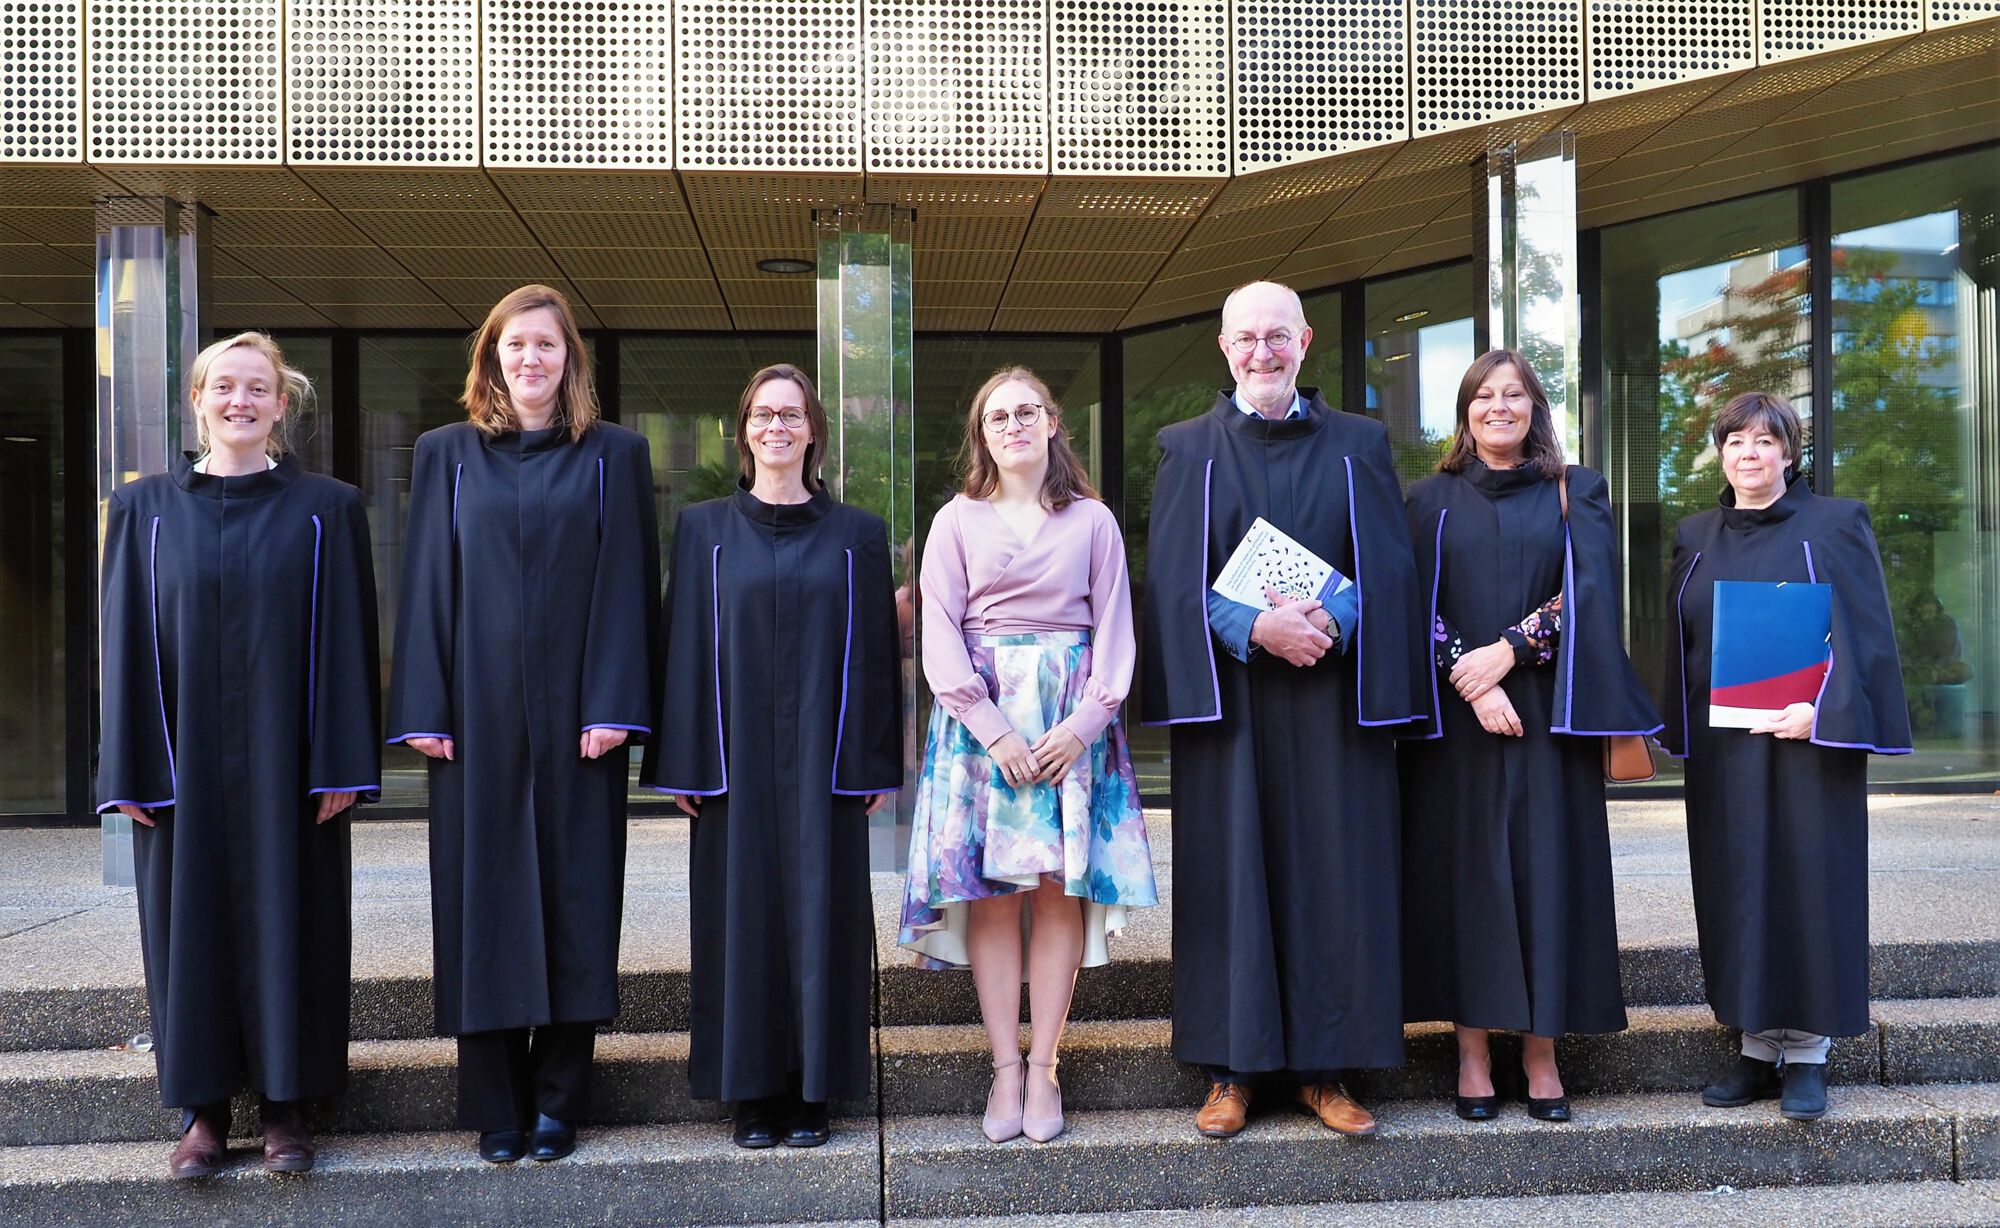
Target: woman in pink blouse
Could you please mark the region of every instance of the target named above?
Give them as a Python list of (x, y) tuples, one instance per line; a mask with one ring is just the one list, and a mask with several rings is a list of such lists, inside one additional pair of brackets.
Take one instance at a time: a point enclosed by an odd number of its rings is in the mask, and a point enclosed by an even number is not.
[[(972, 399), (960, 460), (965, 486), (934, 519), (920, 569), (924, 672), (936, 699), (917, 793), (900, 941), (928, 968), (971, 967), (993, 1053), (994, 1078), (982, 1127), (989, 1140), (1052, 1139), (1064, 1129), (1056, 1054), (1079, 967), (1105, 963), (1107, 933), (1124, 927), (1127, 908), (1158, 903), (1150, 855), (1126, 740), (1116, 715), (1131, 682), (1135, 652), (1123, 538), (1068, 442), (1054, 397), (1034, 373), (1018, 366), (995, 373)], [(1028, 1078), (1022, 1070), (1018, 1021), (1024, 963), (1033, 1025)]]

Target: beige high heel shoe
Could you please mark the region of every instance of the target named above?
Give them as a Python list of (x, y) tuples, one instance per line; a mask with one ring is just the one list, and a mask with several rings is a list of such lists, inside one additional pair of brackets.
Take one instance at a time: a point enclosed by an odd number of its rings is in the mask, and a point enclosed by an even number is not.
[[(1023, 1134), (1023, 1116), (1018, 1102), (1012, 1117), (996, 1117), (989, 1111), (984, 1114), (982, 1120), (982, 1130), (986, 1138), (992, 1143), (1003, 1143)], [(994, 1062), (993, 1067), (997, 1077), (998, 1072), (1021, 1066), (1021, 1058), (1017, 1057), (1011, 1062)], [(988, 1107), (992, 1102), (992, 1093), (989, 1087)], [(1023, 1082), (1025, 1094), (1025, 1078)]]
[[(1056, 1085), (1058, 1099), (1056, 1112), (1052, 1118), (1030, 1118), (1023, 1116), (1022, 1132), (1035, 1141), (1045, 1143), (1054, 1139), (1065, 1130), (1065, 1121), (1061, 1106), (1061, 1089), (1053, 1073), (1060, 1059), (1046, 1063), (1036, 1062), (1030, 1057), (1027, 1064), (1034, 1069), (1050, 1071), (1050, 1082)], [(1024, 1079), (1024, 1106), (1026, 1092)]]

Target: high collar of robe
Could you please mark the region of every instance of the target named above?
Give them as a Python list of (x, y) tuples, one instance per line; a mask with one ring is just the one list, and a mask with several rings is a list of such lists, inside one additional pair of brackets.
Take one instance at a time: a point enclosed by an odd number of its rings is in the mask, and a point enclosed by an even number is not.
[(486, 447), (493, 450), (526, 454), (550, 450), (569, 442), (569, 432), (566, 424), (559, 424), (533, 431), (507, 431), (492, 435), (481, 432), (481, 437)]
[(196, 455), (188, 453), (172, 462), (171, 471), (175, 483), (190, 494), (213, 499), (258, 497), (282, 490), (296, 480), (302, 470), (296, 458), (288, 454), (278, 459), (274, 467), (244, 475), (220, 475), (198, 472), (193, 467)]
[(753, 522), (777, 528), (794, 527), (814, 523), (826, 516), (834, 506), (834, 501), (824, 486), (813, 493), (806, 502), (795, 504), (780, 504), (768, 503), (756, 497), (740, 481), (732, 497), (738, 510)]
[(1735, 507), (1735, 490), (1726, 483), (1718, 498), (1725, 527), (1732, 530), (1745, 531), (1787, 520), (1800, 510), (1812, 496), (1808, 484), (1800, 475), (1794, 474), (1789, 480), (1785, 493), (1771, 505), (1757, 509), (1743, 509)]
[(1471, 485), (1490, 496), (1499, 496), (1534, 487), (1548, 480), (1537, 467), (1524, 462), (1511, 468), (1497, 469), (1490, 467), (1475, 456), (1470, 458), (1459, 475)]
[(1273, 420), (1243, 412), (1234, 402), (1232, 388), (1222, 388), (1212, 412), (1218, 416), (1227, 428), (1249, 438), (1267, 440), (1299, 439), (1314, 434), (1325, 425), (1332, 411), (1324, 401), (1318, 388), (1301, 386), (1295, 389), (1306, 410), (1305, 417)]

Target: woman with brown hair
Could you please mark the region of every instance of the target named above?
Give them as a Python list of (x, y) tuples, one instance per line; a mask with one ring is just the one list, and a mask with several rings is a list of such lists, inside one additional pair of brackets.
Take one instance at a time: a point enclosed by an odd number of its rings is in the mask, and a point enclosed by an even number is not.
[(1458, 1048), (1457, 1113), (1466, 1120), (1492, 1120), (1499, 1112), (1488, 1030), (1519, 1031), (1528, 1113), (1539, 1120), (1568, 1121), (1571, 1113), (1555, 1058), (1555, 1041), (1566, 1032), (1613, 1032), (1624, 1027), (1604, 789), (1602, 734), (1653, 734), (1661, 725), (1621, 645), (1616, 544), (1606, 481), (1594, 470), (1566, 464), (1542, 384), (1519, 351), (1495, 350), (1477, 358), (1460, 382), (1455, 436), (1438, 472), (1411, 485), (1405, 504), (1420, 580), (1430, 592), (1433, 712), (1426, 738), (1399, 743), (1404, 829), (1404, 1008), (1407, 1021), (1452, 1020)]
[[(936, 697), (916, 799), (900, 940), (929, 968), (972, 968), (996, 1071), (982, 1127), (994, 1143), (1022, 1135), (1048, 1142), (1065, 1126), (1054, 1068), (1078, 968), (1106, 963), (1106, 933), (1124, 928), (1128, 908), (1158, 903), (1150, 853), (1123, 728), (1117, 719), (1136, 661), (1123, 537), (1071, 449), (1052, 392), (1031, 371), (1014, 366), (991, 376), (971, 401), (961, 455), (965, 486), (936, 516), (926, 543), (920, 577), (924, 672)], [(1024, 964), (1032, 1019), (1031, 1077), (1023, 1077), (1018, 1031)]]
[(863, 1100), (869, 1093), (873, 931), (866, 817), (901, 786), (901, 670), (894, 586), (884, 520), (833, 500), (821, 478), (828, 422), (808, 376), (781, 363), (755, 372), (740, 397), (735, 426), (741, 478), (733, 495), (688, 506), (676, 520), (665, 617), (666, 658), (658, 739), (649, 750), (641, 780), (670, 795), (692, 819), (690, 1080), (694, 1097), (735, 1102), (734, 1142), (746, 1148), (819, 1146), (830, 1138), (829, 1102)]
[(429, 757), (429, 809), (437, 1032), (459, 1037), (459, 1123), (480, 1132), (479, 1153), (491, 1162), (558, 1159), (574, 1148), (576, 1123), (587, 1115), (595, 1028), (615, 1015), (626, 828), (627, 741), (650, 732), (654, 709), (651, 639), (657, 612), (658, 558), (649, 449), (643, 435), (600, 420), (590, 365), (571, 307), (558, 290), (530, 284), (503, 297), (474, 336), (463, 401), (469, 420), (427, 432), (416, 441), (388, 723), (393, 737)]

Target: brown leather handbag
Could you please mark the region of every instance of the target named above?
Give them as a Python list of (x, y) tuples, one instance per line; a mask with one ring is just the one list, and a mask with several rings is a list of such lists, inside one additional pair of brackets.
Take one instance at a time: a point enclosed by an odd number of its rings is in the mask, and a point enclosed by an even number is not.
[[(1604, 778), (1610, 783), (1637, 783), (1654, 779), (1657, 770), (1644, 736), (1635, 733), (1604, 736), (1602, 754)], [(1562, 516), (1566, 526), (1569, 507), (1566, 467), (1557, 480)]]

